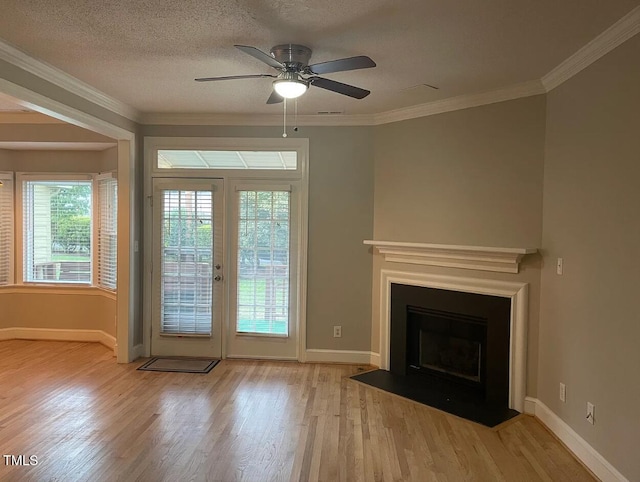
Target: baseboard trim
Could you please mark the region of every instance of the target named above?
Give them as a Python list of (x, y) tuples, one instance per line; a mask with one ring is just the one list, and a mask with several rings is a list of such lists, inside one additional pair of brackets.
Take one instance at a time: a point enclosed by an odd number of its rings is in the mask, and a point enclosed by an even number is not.
[(299, 361), (294, 357), (270, 356), (250, 355), (229, 355), (225, 355), (227, 359), (248, 360), (258, 360), (281, 361), (288, 361), (286, 362), (295, 361)]
[(73, 341), (88, 342), (97, 342), (102, 344), (108, 348), (113, 350), (116, 345), (116, 339), (111, 335), (101, 330), (50, 329), (38, 328), (16, 327), (0, 329), (0, 340), (22, 339), (29, 340)]
[(381, 356), (379, 353), (375, 353), (371, 352), (370, 357), (370, 365), (374, 366), (378, 368), (380, 367), (381, 361)]
[(536, 407), (537, 399), (530, 397), (525, 397), (524, 406), (524, 413), (530, 415), (535, 415), (535, 411)]
[(544, 403), (537, 399), (528, 396), (525, 400), (525, 412), (534, 415), (554, 434), (560, 439), (575, 456), (603, 482), (630, 482), (623, 475), (578, 434), (565, 422), (557, 415), (548, 408)]
[(362, 364), (369, 365), (371, 362), (373, 353), (368, 351), (339, 350), (321, 349), (306, 349), (306, 362), (314, 363), (339, 363)]

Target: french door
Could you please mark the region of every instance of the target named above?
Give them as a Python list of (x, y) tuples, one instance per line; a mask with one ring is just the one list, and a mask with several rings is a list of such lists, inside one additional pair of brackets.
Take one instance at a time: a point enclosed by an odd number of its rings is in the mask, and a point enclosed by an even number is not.
[(152, 312), (151, 355), (294, 359), (298, 358), (298, 228), (298, 185), (264, 181), (238, 183), (229, 180), (226, 195), (223, 180), (195, 180), (183, 178), (156, 178), (153, 182), (153, 207)]
[(221, 180), (155, 179), (153, 185), (153, 213), (152, 310), (151, 355), (157, 355), (222, 357), (223, 273), (223, 185)]

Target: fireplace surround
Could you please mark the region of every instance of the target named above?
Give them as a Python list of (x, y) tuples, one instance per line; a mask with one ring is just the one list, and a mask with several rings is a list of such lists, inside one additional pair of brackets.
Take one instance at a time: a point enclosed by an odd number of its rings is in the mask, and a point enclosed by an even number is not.
[[(397, 365), (399, 355), (394, 352), (393, 359), (391, 347), (392, 337), (400, 335), (391, 331), (392, 303), (392, 286), (397, 285), (482, 295), (502, 298), (509, 304), (508, 310), (506, 354), (500, 355), (508, 357), (508, 367), (504, 378), (507, 384), (506, 401), (508, 408), (523, 412), (526, 392), (526, 346), (528, 299), (528, 283), (508, 282), (499, 280), (437, 275), (425, 273), (399, 271), (382, 269), (381, 273), (380, 296), (380, 369), (393, 371)], [(439, 311), (451, 312), (447, 308)], [(401, 362), (407, 367), (406, 361)], [(406, 353), (401, 356), (406, 358)]]

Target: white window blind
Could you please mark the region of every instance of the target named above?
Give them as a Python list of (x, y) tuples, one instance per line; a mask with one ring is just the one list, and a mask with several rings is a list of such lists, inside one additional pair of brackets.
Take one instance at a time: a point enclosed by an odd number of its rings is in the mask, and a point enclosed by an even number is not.
[(60, 283), (78, 283), (91, 284), (92, 215), (92, 180), (25, 180), (22, 185), (23, 191), (23, 271), (24, 281), (31, 282)]
[(103, 288), (110, 290), (116, 290), (117, 270), (117, 180), (112, 177), (100, 177), (98, 180), (98, 197), (99, 217), (98, 240), (98, 285)]
[(13, 283), (13, 240), (14, 236), (13, 225), (13, 215), (14, 211), (13, 198), (14, 200), (12, 175), (4, 175), (0, 174), (0, 183), (3, 183), (0, 187), (0, 285), (7, 285)]
[(212, 331), (213, 235), (213, 197), (211, 191), (173, 190), (162, 191), (161, 274), (161, 333), (169, 334), (211, 335)]

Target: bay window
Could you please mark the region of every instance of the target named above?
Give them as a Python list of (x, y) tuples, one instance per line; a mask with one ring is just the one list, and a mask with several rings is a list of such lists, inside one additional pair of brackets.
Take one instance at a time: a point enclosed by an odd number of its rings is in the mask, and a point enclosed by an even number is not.
[[(21, 260), (22, 283), (68, 284), (97, 286), (109, 290), (116, 289), (117, 243), (116, 237), (117, 189), (116, 179), (111, 175), (51, 175), (23, 173), (17, 176), (18, 221), (21, 226), (18, 238), (17, 253)], [(2, 250), (0, 246), (0, 283), (2, 283)], [(0, 218), (0, 239), (6, 230), (2, 230), (2, 221)]]

